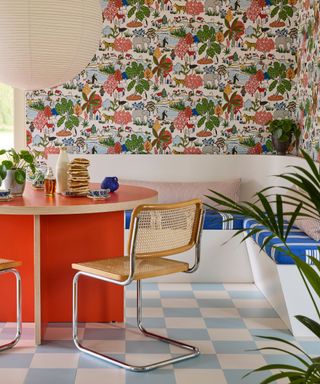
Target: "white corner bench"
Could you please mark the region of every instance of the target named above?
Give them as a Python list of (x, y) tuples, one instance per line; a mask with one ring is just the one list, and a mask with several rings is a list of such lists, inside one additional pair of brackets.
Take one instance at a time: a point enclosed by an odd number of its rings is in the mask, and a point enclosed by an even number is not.
[[(80, 155), (90, 160), (90, 174), (92, 182), (101, 182), (105, 176), (116, 176), (121, 179), (170, 182), (200, 182), (241, 178), (240, 200), (251, 200), (255, 193), (265, 187), (279, 185), (279, 180), (272, 176), (288, 171), (287, 166), (292, 165), (305, 166), (303, 159), (292, 156), (253, 155), (104, 155)], [(251, 239), (241, 244), (241, 237), (230, 239), (236, 231), (230, 230), (204, 230), (201, 245), (201, 261), (199, 270), (194, 274), (181, 274), (178, 279), (174, 276), (174, 282), (241, 283), (250, 283), (254, 282), (263, 293), (285, 323), (295, 336), (307, 336), (311, 335), (293, 318), (297, 314), (304, 314), (315, 317), (302, 282), (295, 265), (277, 265), (265, 252), (259, 252), (259, 246)], [(180, 259), (191, 260), (194, 255), (190, 252), (186, 254), (181, 254)], [(58, 156), (50, 155), (49, 160), (49, 165), (54, 166)], [(156, 281), (173, 281), (171, 275)], [(72, 154), (71, 158), (80, 156)]]

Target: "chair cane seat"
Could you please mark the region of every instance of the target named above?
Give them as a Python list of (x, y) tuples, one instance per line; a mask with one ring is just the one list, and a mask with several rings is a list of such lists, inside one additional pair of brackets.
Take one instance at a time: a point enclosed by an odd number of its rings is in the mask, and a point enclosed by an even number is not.
[[(89, 273), (120, 281), (125, 281), (129, 275), (129, 257), (115, 257), (117, 258), (112, 258), (87, 262), (72, 264), (72, 268), (80, 271)], [(189, 269), (189, 264), (184, 262), (161, 258), (136, 258), (135, 263), (135, 270), (134, 279), (138, 280), (185, 271)]]
[(8, 269), (15, 268), (21, 265), (22, 263), (20, 261), (16, 261), (5, 259), (0, 258), (0, 271)]

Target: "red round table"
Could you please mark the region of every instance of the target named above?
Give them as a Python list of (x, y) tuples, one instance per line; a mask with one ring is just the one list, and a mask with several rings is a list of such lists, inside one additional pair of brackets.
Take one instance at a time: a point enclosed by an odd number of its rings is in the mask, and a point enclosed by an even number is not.
[[(23, 322), (35, 322), (35, 344), (41, 344), (41, 330), (47, 322), (70, 322), (72, 317), (72, 280), (74, 273), (70, 263), (103, 258), (124, 256), (124, 210), (132, 209), (141, 204), (153, 203), (157, 201), (157, 192), (147, 188), (123, 185), (106, 200), (93, 200), (86, 197), (76, 198), (60, 196), (46, 197), (43, 190), (35, 190), (27, 184), (23, 197), (7, 202), (0, 202), (1, 257), (16, 260), (24, 262), (19, 269), (21, 273), (23, 294)], [(79, 320), (86, 322), (98, 322), (123, 321), (124, 306), (123, 287), (117, 286), (92, 279), (83, 279), (80, 289)], [(13, 299), (9, 300), (2, 299), (0, 309), (0, 321), (15, 321), (15, 303)], [(0, 292), (8, 292), (8, 297), (14, 290), (14, 281), (8, 276), (3, 276), (0, 281)], [(98, 185), (91, 184), (91, 188), (98, 188)]]

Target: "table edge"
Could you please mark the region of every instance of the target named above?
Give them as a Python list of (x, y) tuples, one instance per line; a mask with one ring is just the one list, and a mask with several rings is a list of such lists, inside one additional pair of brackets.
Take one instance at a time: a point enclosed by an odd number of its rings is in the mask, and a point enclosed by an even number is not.
[(143, 204), (148, 204), (157, 203), (158, 198), (158, 194), (156, 192), (155, 195), (148, 198), (134, 200), (115, 203), (107, 203), (103, 204), (100, 202), (97, 204), (67, 206), (37, 207), (13, 206), (6, 206), (0, 207), (0, 215), (52, 215), (85, 214), (103, 213), (129, 210), (133, 209), (137, 206)]

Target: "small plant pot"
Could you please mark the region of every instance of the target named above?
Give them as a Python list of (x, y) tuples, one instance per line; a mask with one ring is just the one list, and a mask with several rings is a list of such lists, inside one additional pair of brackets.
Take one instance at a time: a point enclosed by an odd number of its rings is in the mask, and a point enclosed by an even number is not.
[(4, 187), (5, 189), (10, 190), (10, 194), (17, 197), (22, 196), (25, 188), (25, 182), (22, 184), (18, 184), (15, 179), (15, 174), (16, 170), (7, 170), (7, 174), (4, 180)]
[(289, 141), (281, 141), (276, 137), (273, 134), (272, 137), (272, 142), (273, 146), (276, 151), (277, 155), (286, 155), (288, 151), (291, 142), (291, 138)]

